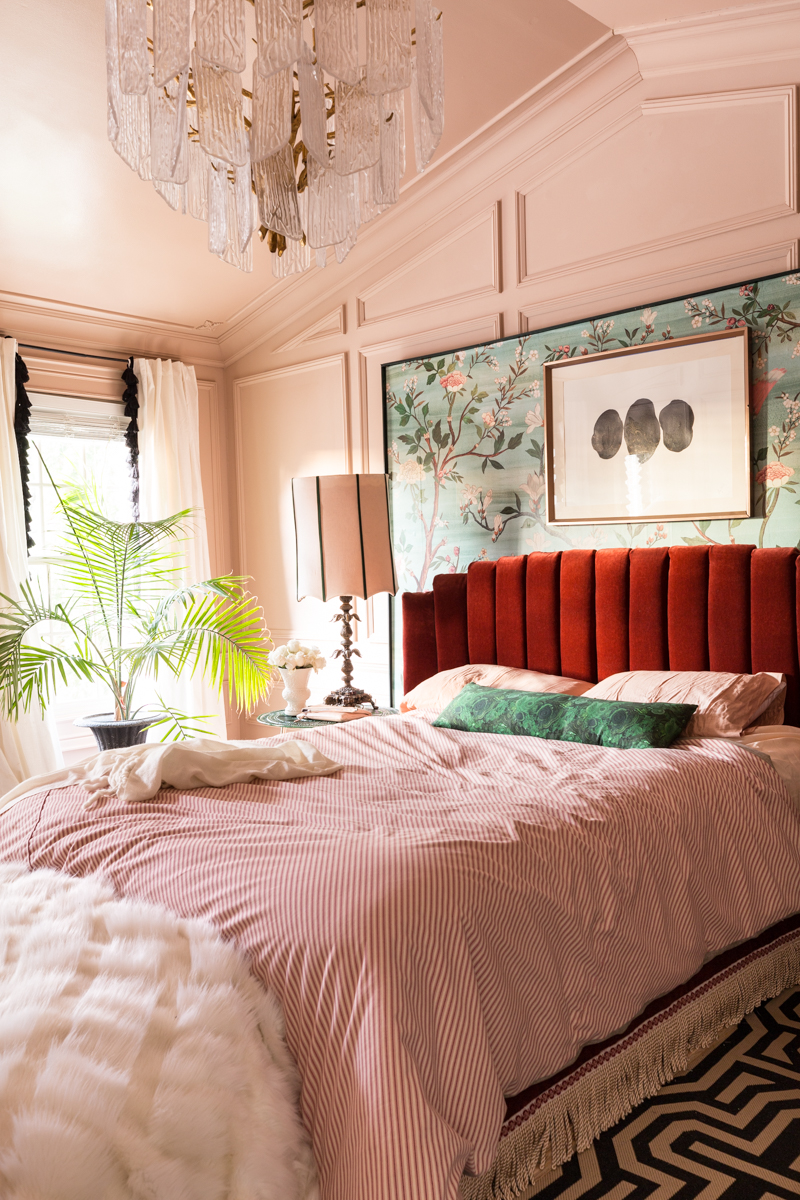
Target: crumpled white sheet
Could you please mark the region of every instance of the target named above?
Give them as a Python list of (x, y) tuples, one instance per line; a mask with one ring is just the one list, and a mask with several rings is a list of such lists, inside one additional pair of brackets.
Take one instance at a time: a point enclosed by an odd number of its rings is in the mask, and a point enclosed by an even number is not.
[(751, 734), (742, 736), (738, 741), (742, 745), (749, 749), (767, 757), (783, 780), (793, 800), (800, 808), (800, 728), (794, 726), (783, 725), (779, 726), (762, 726)]
[(151, 743), (104, 751), (69, 768), (28, 779), (0, 798), (0, 812), (24, 796), (45, 787), (58, 788), (80, 785), (90, 794), (84, 807), (90, 808), (100, 800), (114, 796), (125, 801), (136, 802), (153, 798), (165, 785), (177, 788), (221, 787), (233, 783), (246, 783), (256, 779), (288, 779), (332, 774), (342, 769), (310, 743), (303, 741), (290, 741), (274, 746), (244, 741), (224, 741), (200, 738), (181, 742)]

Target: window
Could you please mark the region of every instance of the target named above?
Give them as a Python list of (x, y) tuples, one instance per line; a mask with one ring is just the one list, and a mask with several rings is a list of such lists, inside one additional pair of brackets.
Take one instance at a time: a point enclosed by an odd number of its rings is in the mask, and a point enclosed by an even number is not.
[[(34, 541), (29, 558), (30, 573), (55, 600), (59, 598), (46, 559), (55, 549), (57, 539), (56, 496), (42, 459), (56, 482), (88, 483), (92, 485), (105, 512), (117, 521), (133, 520), (131, 475), (128, 450), (124, 440), (124, 433), (128, 423), (122, 402), (94, 400), (29, 392), (32, 407), (30, 424), (29, 483), (31, 494), (31, 535)], [(103, 686), (85, 681), (77, 681), (60, 688), (52, 710), (67, 766), (97, 749), (90, 730), (75, 728), (74, 718), (110, 709), (108, 695)]]

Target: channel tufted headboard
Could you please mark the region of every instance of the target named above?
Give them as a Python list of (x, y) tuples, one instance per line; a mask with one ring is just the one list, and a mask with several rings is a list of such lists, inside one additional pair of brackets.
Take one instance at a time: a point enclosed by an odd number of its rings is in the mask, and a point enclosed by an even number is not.
[(640, 549), (571, 550), (472, 562), (467, 573), (436, 575), (431, 592), (402, 594), (404, 690), (442, 670), (470, 663), (494, 663), (594, 681), (628, 670), (713, 670), (737, 672), (779, 671), (787, 674), (786, 724), (800, 725), (800, 673), (798, 669), (798, 626), (800, 622), (800, 562), (795, 548), (758, 549), (744, 544)]

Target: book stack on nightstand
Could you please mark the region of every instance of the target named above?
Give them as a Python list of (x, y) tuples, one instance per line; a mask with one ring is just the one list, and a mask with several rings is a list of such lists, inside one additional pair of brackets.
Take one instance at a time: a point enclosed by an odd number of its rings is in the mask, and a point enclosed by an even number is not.
[(340, 723), (351, 720), (374, 716), (384, 717), (398, 714), (399, 710), (392, 708), (352, 708), (336, 706), (318, 705), (304, 709), (297, 717), (287, 716), (284, 710), (280, 710), (261, 714), (257, 718), (258, 722), (264, 725), (281, 728), (303, 729)]
[(360, 719), (372, 715), (372, 709), (359, 706), (337, 706), (321, 704), (317, 705), (306, 706), (299, 715), (298, 721), (303, 722), (308, 721), (334, 723), (338, 723)]

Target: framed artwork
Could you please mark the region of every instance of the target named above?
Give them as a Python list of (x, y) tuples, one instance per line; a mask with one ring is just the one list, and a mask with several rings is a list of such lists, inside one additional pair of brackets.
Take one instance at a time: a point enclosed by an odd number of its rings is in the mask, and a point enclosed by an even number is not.
[(547, 362), (543, 368), (546, 463), (547, 522), (551, 525), (568, 525), (746, 518), (751, 512), (748, 328), (741, 327), (602, 352), (586, 358)]

